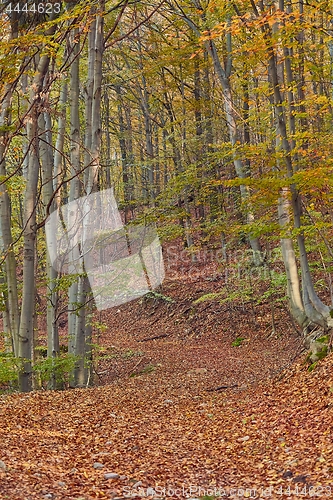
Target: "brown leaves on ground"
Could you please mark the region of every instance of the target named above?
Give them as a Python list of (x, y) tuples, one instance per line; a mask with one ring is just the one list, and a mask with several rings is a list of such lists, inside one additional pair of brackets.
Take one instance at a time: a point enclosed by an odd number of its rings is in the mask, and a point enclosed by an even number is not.
[[(169, 278), (162, 291), (174, 301), (143, 299), (103, 314), (101, 319), (110, 326), (101, 343), (108, 347), (98, 366), (100, 387), (59, 392), (41, 392), (0, 397), (0, 498), (16, 500), (44, 499), (65, 500), (109, 499), (129, 496), (157, 498), (219, 496), (223, 498), (294, 498), (315, 496), (329, 499), (333, 466), (333, 395), (332, 354), (323, 360), (311, 374), (303, 364), (290, 365), (299, 350), (299, 338), (279, 325), (279, 337), (268, 337), (269, 307), (250, 311), (239, 306), (202, 303), (194, 307), (192, 302), (199, 296), (215, 289), (217, 285), (201, 278), (188, 284), (184, 277)], [(245, 339), (238, 348), (231, 345), (237, 336)], [(268, 327), (261, 322), (267, 316)], [(288, 324), (280, 310), (279, 316)]]

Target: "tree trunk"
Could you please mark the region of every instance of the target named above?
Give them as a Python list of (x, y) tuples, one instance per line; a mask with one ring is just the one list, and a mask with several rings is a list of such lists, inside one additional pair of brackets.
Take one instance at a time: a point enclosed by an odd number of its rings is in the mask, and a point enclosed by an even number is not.
[(23, 361), (23, 368), (19, 376), (19, 383), (21, 392), (26, 392), (32, 390), (32, 371), (31, 364), (33, 344), (35, 308), (35, 287), (36, 279), (35, 275), (36, 237), (36, 210), (39, 167), (38, 116), (43, 105), (41, 97), (41, 92), (44, 80), (49, 64), (49, 55), (43, 55), (40, 59), (34, 79), (31, 87), (30, 98), (30, 107), (29, 118), (27, 121), (27, 137), (30, 146), (28, 154), (29, 158), (26, 188), (25, 187), (23, 221), (24, 225), (23, 234), (23, 282), (21, 314), (19, 336), (19, 356)]
[[(80, 48), (79, 40), (77, 40), (78, 34), (78, 30), (76, 27), (71, 35), (72, 42), (76, 39), (76, 43), (72, 43), (73, 49), (71, 57), (72, 59), (70, 71), (70, 134), (71, 140), (70, 149), (71, 173), (72, 180), (70, 181), (69, 202), (76, 200), (80, 195), (80, 183), (78, 173), (80, 170), (80, 128), (79, 105), (79, 95), (80, 91), (79, 84)], [(68, 353), (75, 354), (75, 336), (77, 316), (76, 312), (78, 300), (78, 283), (76, 280), (69, 288), (68, 336)], [(79, 257), (79, 250), (76, 246), (72, 253), (71, 258), (72, 263), (69, 263), (69, 274), (77, 274), (77, 267), (74, 263)]]
[[(291, 238), (282, 237), (281, 244), (282, 253), (287, 279), (287, 291), (292, 315), (296, 322), (303, 328), (307, 325), (308, 322), (302, 298), (296, 259), (293, 243)], [(288, 198), (288, 192), (287, 187), (281, 190), (278, 208), (279, 221), (281, 228), (285, 228), (288, 224), (290, 219), (290, 204)]]
[[(92, 76), (93, 85), (92, 90), (92, 98), (91, 107), (88, 99), (87, 104), (88, 108), (86, 116), (90, 122), (90, 108), (91, 110), (91, 143), (87, 135), (85, 145), (86, 149), (89, 153), (90, 161), (85, 165), (86, 169), (85, 174), (85, 191), (88, 196), (97, 191), (98, 187), (98, 180), (100, 165), (101, 127), (101, 98), (102, 76), (102, 57), (104, 49), (103, 36), (103, 27), (104, 23), (102, 15), (97, 15), (95, 20), (92, 24), (89, 39), (89, 45), (88, 50), (89, 54), (94, 54), (93, 61), (89, 69), (89, 78)], [(88, 309), (87, 300), (89, 296), (90, 287), (82, 256), (80, 259), (80, 275), (78, 281), (78, 293), (77, 300), (79, 304), (79, 309), (75, 327), (75, 355), (79, 358), (74, 373), (73, 385), (76, 387), (82, 387), (87, 385), (91, 379), (91, 364), (92, 360), (91, 351), (91, 327), (88, 321)], [(84, 210), (88, 210), (84, 213), (84, 220), (82, 230), (82, 238), (83, 244), (89, 238), (90, 228), (94, 223), (89, 215), (89, 203), (85, 203)]]
[(61, 199), (61, 193), (60, 189), (58, 189), (61, 184), (63, 172), (65, 167), (64, 162), (64, 148), (66, 128), (66, 110), (68, 95), (68, 86), (66, 81), (64, 81), (61, 88), (59, 103), (59, 114), (57, 131), (57, 135), (54, 154), (53, 181), (53, 189), (54, 191), (58, 190), (55, 199), (54, 208), (59, 208)]
[(116, 84), (115, 89), (118, 100), (118, 109), (119, 131), (119, 143), (121, 155), (122, 173), (123, 188), (124, 198), (124, 202), (125, 224), (127, 224), (129, 220), (130, 207), (129, 204), (130, 199), (129, 194), (129, 165), (128, 150), (126, 138), (126, 129), (124, 115), (124, 103), (123, 103), (121, 87)]
[[(48, 205), (53, 195), (53, 171), (54, 163), (51, 138), (47, 135), (50, 128), (50, 116), (47, 111), (39, 116), (39, 138), (40, 142), (39, 146), (40, 156), (42, 167), (42, 191), (44, 210), (44, 216), (46, 216), (45, 209)], [(56, 281), (58, 274), (52, 265), (48, 251), (46, 258), (47, 294), (47, 352), (48, 358), (54, 359), (59, 356), (59, 336), (57, 322), (57, 309), (58, 295), (56, 291)], [(49, 383), (49, 389), (60, 389), (61, 387), (56, 378), (55, 370), (53, 370)], [(50, 211), (53, 212), (55, 202), (50, 205)]]
[[(6, 183), (0, 183), (0, 219), (3, 250), (5, 257), (5, 262), (8, 302), (8, 327), (11, 335), (14, 355), (18, 357), (19, 335), (19, 327), (20, 323), (18, 297), (16, 270), (16, 260), (12, 246), (11, 215), (10, 200)], [(13, 90), (11, 86), (8, 85), (5, 90), (5, 97), (1, 104), (0, 113), (0, 176), (6, 179), (6, 156), (7, 142), (9, 139), (8, 127), (10, 124), (12, 94)]]
[[(304, 234), (301, 230), (301, 205), (300, 196), (294, 184), (290, 185), (291, 199), (291, 205), (293, 214), (294, 226), (298, 231), (297, 242), (300, 253), (300, 262), (302, 277), (303, 299), (303, 305), (308, 321), (325, 327), (332, 323), (330, 315), (330, 308), (321, 301), (315, 291), (309, 268), (308, 259), (305, 244)], [(270, 29), (268, 25), (264, 25), (263, 29), (266, 38), (268, 58), (268, 67), (274, 98), (274, 107), (277, 124), (277, 128), (280, 140), (281, 148), (283, 152), (287, 175), (289, 178), (293, 176), (294, 170), (291, 153), (291, 146), (288, 138), (285, 113), (278, 75), (277, 62), (274, 51), (270, 42)], [(288, 70), (288, 79), (293, 80), (291, 72), (291, 67)], [(286, 271), (289, 265), (288, 259), (285, 263)], [(299, 316), (297, 314), (296, 321)], [(294, 126), (293, 122), (290, 123)], [(304, 321), (300, 324), (303, 325)]]

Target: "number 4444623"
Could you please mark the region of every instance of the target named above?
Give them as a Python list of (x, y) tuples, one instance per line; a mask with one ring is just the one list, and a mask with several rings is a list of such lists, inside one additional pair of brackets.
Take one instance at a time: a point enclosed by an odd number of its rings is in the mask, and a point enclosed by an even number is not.
[(13, 12), (22, 13), (35, 13), (44, 14), (60, 13), (61, 8), (61, 4), (59, 3), (14, 3), (10, 2), (5, 8), (5, 12), (9, 14)]
[(289, 487), (278, 487), (275, 491), (276, 495), (290, 496), (292, 495), (298, 497), (298, 496), (303, 497), (309, 497), (307, 498), (316, 497), (331, 498), (332, 492), (332, 488), (329, 486), (324, 486), (300, 485), (296, 485), (292, 487), (288, 486)]

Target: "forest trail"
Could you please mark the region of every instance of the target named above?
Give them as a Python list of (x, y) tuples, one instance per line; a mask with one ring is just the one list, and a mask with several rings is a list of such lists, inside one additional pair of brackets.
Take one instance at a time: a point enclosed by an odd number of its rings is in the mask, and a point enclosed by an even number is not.
[(98, 318), (109, 326), (98, 342), (107, 348), (101, 351), (96, 377), (101, 385), (90, 389), (79, 389), (62, 392), (40, 392), (0, 396), (0, 498), (15, 500), (49, 499), (60, 500), (80, 500), (125, 498), (213, 498), (309, 498), (315, 495), (331, 499), (330, 487), (333, 468), (332, 417), (333, 395), (332, 355), (321, 361), (313, 372), (309, 373), (300, 356), (291, 364), (300, 351), (300, 342), (294, 331), (283, 331), (283, 311), (277, 310), (277, 335), (270, 335), (270, 306), (250, 309), (240, 303), (194, 302), (199, 296), (219, 289), (219, 281), (209, 279), (209, 266), (201, 273), (199, 264), (197, 277), (189, 282), (188, 268), (177, 274), (169, 272), (161, 293), (105, 312)]

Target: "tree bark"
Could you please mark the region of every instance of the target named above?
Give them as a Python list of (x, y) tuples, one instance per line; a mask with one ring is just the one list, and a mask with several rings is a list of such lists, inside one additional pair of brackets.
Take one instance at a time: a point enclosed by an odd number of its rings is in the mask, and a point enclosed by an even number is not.
[[(300, 196), (295, 185), (291, 184), (290, 188), (291, 196), (291, 204), (294, 222), (294, 226), (297, 230), (297, 242), (300, 254), (300, 263), (302, 276), (303, 300), (304, 311), (310, 322), (326, 327), (327, 325), (332, 323), (330, 315), (330, 308), (323, 303), (315, 292), (310, 272), (303, 231), (301, 229), (301, 207)], [(284, 154), (284, 159), (287, 177), (292, 177), (294, 173), (294, 169), (291, 152), (291, 145), (288, 137), (285, 113), (278, 75), (277, 62), (273, 48), (270, 42), (270, 28), (265, 24), (263, 30), (267, 45), (268, 63), (268, 68), (272, 86), (274, 99), (274, 107), (277, 124), (277, 129), (280, 139), (281, 148)], [(291, 69), (287, 65), (288, 71), (288, 80), (293, 80)], [(286, 272), (290, 263), (288, 259), (285, 262)], [(295, 126), (292, 120), (291, 125)]]
[[(70, 181), (69, 202), (76, 200), (80, 195), (80, 181), (78, 175), (80, 168), (80, 141), (81, 137), (80, 130), (79, 101), (80, 88), (79, 83), (80, 53), (80, 45), (78, 37), (78, 30), (76, 27), (70, 36), (72, 41), (73, 51), (71, 56), (70, 79), (70, 138), (71, 136), (70, 153), (71, 168), (70, 175), (74, 178)], [(68, 330), (68, 351), (71, 355), (75, 353), (75, 337), (77, 317), (76, 311), (78, 300), (78, 283), (76, 280), (69, 288), (69, 294)], [(76, 246), (72, 253), (71, 258), (72, 263), (69, 263), (68, 274), (77, 274), (77, 268), (74, 263), (79, 257), (79, 250)]]
[[(16, 266), (16, 261), (12, 245), (11, 217), (10, 199), (5, 181), (0, 184), (0, 219), (3, 250), (5, 257), (5, 264), (8, 301), (8, 326), (11, 336), (14, 355), (18, 356), (20, 316), (19, 315), (19, 309), (17, 285)], [(0, 176), (6, 179), (6, 157), (7, 143), (10, 139), (8, 129), (11, 118), (11, 107), (13, 88), (8, 84), (5, 90), (5, 96), (1, 104), (0, 113)]]
[[(53, 174), (54, 162), (51, 137), (48, 135), (51, 120), (48, 110), (39, 116), (39, 147), (41, 163), (42, 167), (41, 172), (43, 205), (44, 207), (44, 216), (46, 216), (45, 208), (49, 205), (53, 195)], [(56, 281), (58, 274), (52, 265), (49, 254), (47, 251), (46, 261), (47, 291), (47, 354), (48, 358), (54, 359), (59, 356), (59, 335), (57, 323), (57, 309), (58, 295), (56, 291)], [(49, 383), (49, 389), (60, 389), (61, 387), (57, 381), (55, 370), (53, 370)], [(50, 207), (52, 213), (55, 203), (53, 200)], [(62, 133), (61, 129), (58, 133)]]
[(36, 213), (37, 193), (39, 173), (39, 152), (38, 129), (38, 116), (44, 103), (42, 102), (41, 93), (45, 76), (47, 72), (49, 64), (49, 55), (44, 55), (40, 57), (35, 76), (31, 87), (30, 98), (30, 110), (27, 122), (27, 138), (29, 142), (27, 180), (24, 198), (24, 206), (23, 221), (24, 225), (23, 234), (23, 281), (21, 315), (20, 321), (19, 340), (19, 356), (23, 362), (23, 368), (19, 376), (19, 384), (21, 392), (29, 392), (32, 388), (32, 369), (31, 365), (34, 331), (35, 303), (35, 281), (36, 233), (37, 229), (36, 222)]

